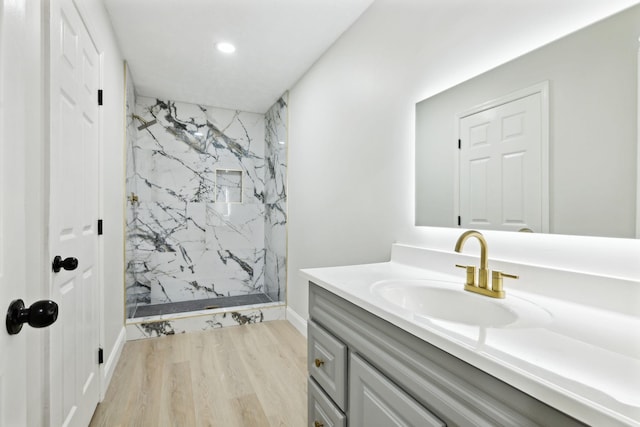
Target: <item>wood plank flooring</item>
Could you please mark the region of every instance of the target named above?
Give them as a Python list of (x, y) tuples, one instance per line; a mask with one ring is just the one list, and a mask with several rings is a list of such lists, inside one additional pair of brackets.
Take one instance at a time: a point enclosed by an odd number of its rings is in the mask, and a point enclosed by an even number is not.
[(285, 320), (268, 322), (158, 338), (127, 342), (104, 400), (98, 407), (91, 422), (90, 427), (145, 426), (197, 427), (204, 426), (245, 427), (296, 427), (307, 425), (307, 387), (306, 342), (303, 336)]

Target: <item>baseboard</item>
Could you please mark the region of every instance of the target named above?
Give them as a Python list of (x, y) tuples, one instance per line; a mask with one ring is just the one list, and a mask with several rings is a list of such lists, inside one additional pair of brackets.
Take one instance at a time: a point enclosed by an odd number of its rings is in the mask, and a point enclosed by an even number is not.
[(109, 353), (107, 359), (101, 368), (101, 381), (100, 402), (104, 399), (107, 390), (121, 354), (126, 340), (126, 330), (124, 325), (119, 334), (113, 347)]
[(307, 321), (303, 318), (297, 313), (288, 306), (286, 312), (286, 318), (306, 339), (307, 335)]

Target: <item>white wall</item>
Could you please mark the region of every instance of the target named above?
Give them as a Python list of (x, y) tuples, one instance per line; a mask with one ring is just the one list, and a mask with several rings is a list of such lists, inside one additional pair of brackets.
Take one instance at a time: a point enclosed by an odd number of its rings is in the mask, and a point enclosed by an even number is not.
[(104, 92), (103, 105), (101, 109), (101, 133), (103, 149), (101, 153), (101, 175), (103, 192), (101, 196), (101, 217), (104, 221), (104, 234), (101, 240), (103, 291), (101, 298), (101, 314), (103, 327), (100, 341), (103, 345), (105, 364), (102, 371), (104, 376), (103, 387), (107, 384), (124, 341), (124, 180), (124, 70), (123, 59), (118, 46), (106, 11), (101, 0), (82, 0), (76, 2), (102, 57), (102, 88)]
[[(467, 5), (462, 14), (455, 7), (457, 2), (442, 3), (437, 10), (420, 0), (377, 0), (290, 91), (288, 297), (289, 308), (307, 319), (307, 285), (297, 272), (302, 268), (384, 261), (389, 259), (390, 246), (394, 241), (451, 250), (460, 232), (455, 229), (414, 227), (414, 111), (416, 102), (634, 3), (638, 0), (582, 1), (565, 0), (553, 2), (553, 13), (537, 8), (536, 2), (483, 1), (481, 5)], [(491, 257), (598, 272), (633, 278), (640, 278), (640, 240), (487, 232)], [(495, 26), (488, 25), (487, 20), (496, 18)], [(450, 40), (450, 45), (443, 45), (441, 40)]]

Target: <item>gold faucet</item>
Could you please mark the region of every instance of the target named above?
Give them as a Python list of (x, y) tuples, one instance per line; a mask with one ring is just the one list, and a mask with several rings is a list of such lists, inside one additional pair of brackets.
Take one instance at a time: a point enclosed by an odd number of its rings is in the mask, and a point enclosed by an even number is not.
[(518, 276), (497, 271), (492, 271), (492, 285), (490, 289), (488, 286), (488, 276), (489, 274), (487, 253), (488, 249), (487, 243), (483, 235), (479, 232), (474, 230), (470, 230), (463, 233), (458, 239), (455, 246), (455, 251), (460, 253), (464, 244), (468, 238), (473, 237), (477, 238), (480, 244), (481, 253), (480, 254), (480, 267), (478, 271), (478, 283), (475, 282), (475, 266), (468, 266), (456, 264), (457, 267), (466, 269), (466, 281), (464, 290), (495, 298), (505, 298), (505, 293), (502, 286), (504, 277), (518, 279)]

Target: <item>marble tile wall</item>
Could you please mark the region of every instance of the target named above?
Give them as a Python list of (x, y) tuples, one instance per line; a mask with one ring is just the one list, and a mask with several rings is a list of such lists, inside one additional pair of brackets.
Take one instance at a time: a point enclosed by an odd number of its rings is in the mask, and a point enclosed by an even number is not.
[(266, 171), (265, 194), (265, 246), (266, 250), (265, 269), (265, 290), (272, 300), (283, 300), (286, 281), (286, 254), (287, 194), (287, 146), (288, 93), (286, 93), (265, 113), (265, 145)]
[(267, 211), (279, 203), (286, 202), (286, 198), (266, 196), (278, 188), (272, 177), (284, 176), (287, 172), (276, 170), (287, 165), (278, 159), (277, 151), (268, 147), (265, 138), (265, 115), (256, 114), (137, 96), (133, 112), (127, 115), (133, 125), (128, 126), (127, 171), (127, 193), (138, 197), (129, 200), (127, 212), (127, 303), (130, 314), (135, 305), (164, 303), (268, 292), (277, 301), (284, 301), (282, 281), (267, 285), (265, 279), (265, 263), (285, 262), (280, 253), (270, 255), (265, 243), (279, 240), (272, 235), (285, 232), (286, 216), (271, 221)]

